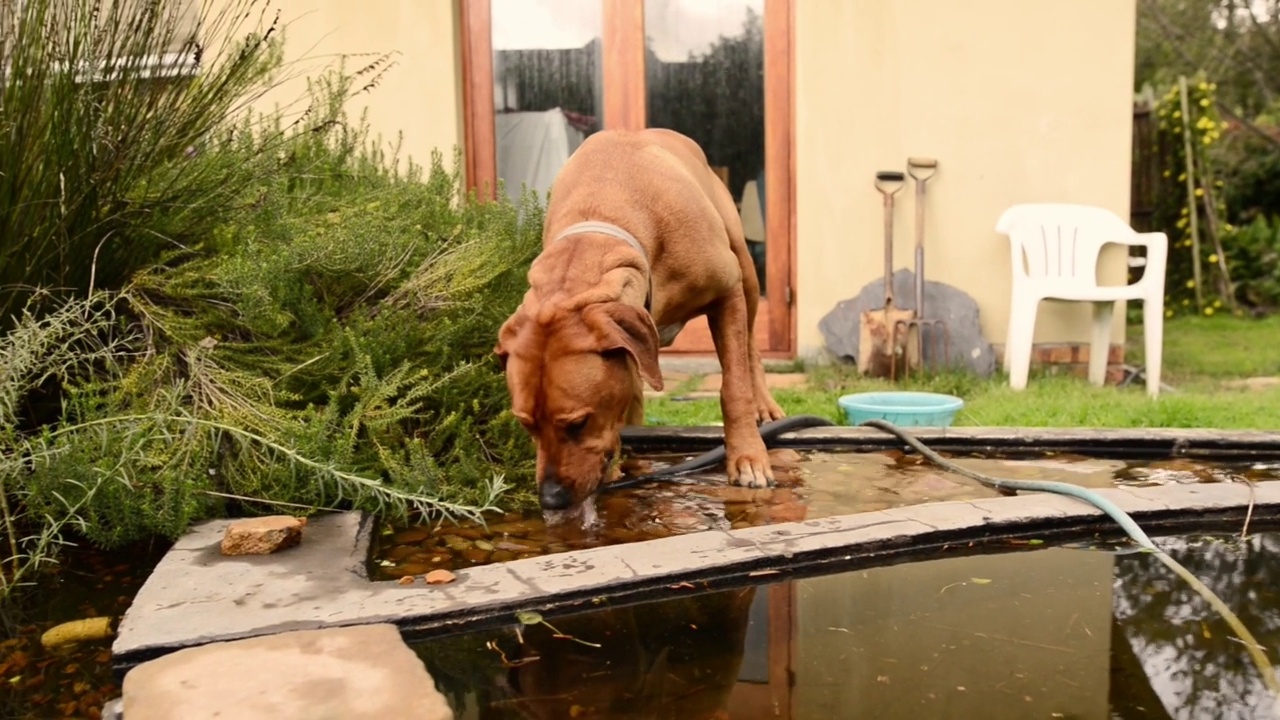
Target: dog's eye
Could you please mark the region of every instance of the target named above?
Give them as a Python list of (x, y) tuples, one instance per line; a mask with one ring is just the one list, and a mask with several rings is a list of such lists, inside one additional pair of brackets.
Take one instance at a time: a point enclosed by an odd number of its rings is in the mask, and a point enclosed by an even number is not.
[(580, 419), (565, 424), (564, 428), (565, 434), (571, 438), (575, 438), (581, 434), (585, 429), (589, 420), (589, 415)]

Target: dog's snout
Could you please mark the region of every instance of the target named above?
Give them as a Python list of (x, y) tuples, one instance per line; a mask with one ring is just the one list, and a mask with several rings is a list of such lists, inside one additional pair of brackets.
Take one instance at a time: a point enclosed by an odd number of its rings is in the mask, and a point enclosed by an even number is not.
[(548, 510), (561, 510), (570, 506), (572, 502), (571, 492), (553, 475), (549, 474), (544, 477), (539, 489), (539, 497), (541, 508)]

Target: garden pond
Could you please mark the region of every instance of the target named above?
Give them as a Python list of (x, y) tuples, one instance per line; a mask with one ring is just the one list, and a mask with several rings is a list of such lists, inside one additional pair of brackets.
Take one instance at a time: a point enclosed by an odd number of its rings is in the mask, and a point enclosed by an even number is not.
[[(693, 595), (614, 608), (603, 602), (593, 611), (544, 621), (532, 612), (509, 628), (436, 638), (416, 648), (463, 718), (658, 717), (953, 717), (1172, 718), (1213, 717), (1267, 718), (1263, 689), (1239, 642), (1188, 587), (1148, 556), (1094, 545), (1066, 546), (1030, 540), (1009, 548), (1020, 552), (965, 556), (961, 547), (943, 558)], [(369, 562), (371, 580), (392, 580), (437, 568), (456, 569), (513, 559), (696, 532), (811, 519), (920, 503), (995, 497), (997, 493), (899, 452), (854, 453), (773, 451), (778, 488), (755, 490), (729, 486), (717, 472), (601, 494), (591, 524), (578, 517), (544, 519), (539, 511), (490, 516), (484, 523), (384, 527), (376, 539)], [(3, 717), (96, 717), (101, 704), (120, 692), (110, 667), (109, 639), (46, 651), (39, 635), (59, 622), (93, 616), (119, 617), (166, 548), (161, 545), (108, 553), (72, 548), (62, 564), (3, 613), (7, 631), (0, 647)], [(1278, 537), (1262, 531), (1245, 539), (1219, 534), (1187, 535), (1158, 541), (1229, 602), (1270, 652), (1280, 643), (1280, 605), (1267, 579), (1274, 578)], [(1280, 463), (1211, 463), (1183, 460), (1131, 461), (1058, 454), (1019, 459), (952, 455), (961, 464), (998, 477), (1063, 480), (1090, 487), (1280, 480)], [(647, 458), (654, 469), (686, 458), (672, 455)]]

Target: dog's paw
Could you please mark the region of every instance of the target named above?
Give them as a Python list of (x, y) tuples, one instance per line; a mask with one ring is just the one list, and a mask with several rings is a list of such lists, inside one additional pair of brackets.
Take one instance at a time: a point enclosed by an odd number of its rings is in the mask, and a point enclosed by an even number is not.
[(761, 447), (757, 450), (733, 454), (729, 454), (726, 463), (727, 476), (731, 484), (753, 488), (763, 488), (775, 484), (769, 456), (762, 443)]
[(765, 401), (758, 403), (756, 409), (758, 422), (763, 423), (782, 419), (786, 417), (785, 411), (770, 397), (766, 397)]

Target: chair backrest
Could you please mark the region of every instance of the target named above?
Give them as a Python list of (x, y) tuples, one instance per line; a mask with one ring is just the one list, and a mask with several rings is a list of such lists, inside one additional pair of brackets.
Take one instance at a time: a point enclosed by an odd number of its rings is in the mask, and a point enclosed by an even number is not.
[(1094, 206), (1057, 203), (1016, 204), (1006, 210), (997, 221), (996, 231), (1009, 237), (1012, 244), (1015, 274), (1023, 274), (1032, 278), (1060, 279), (1096, 285), (1097, 258), (1103, 245), (1134, 235), (1135, 231), (1125, 221), (1109, 210)]

